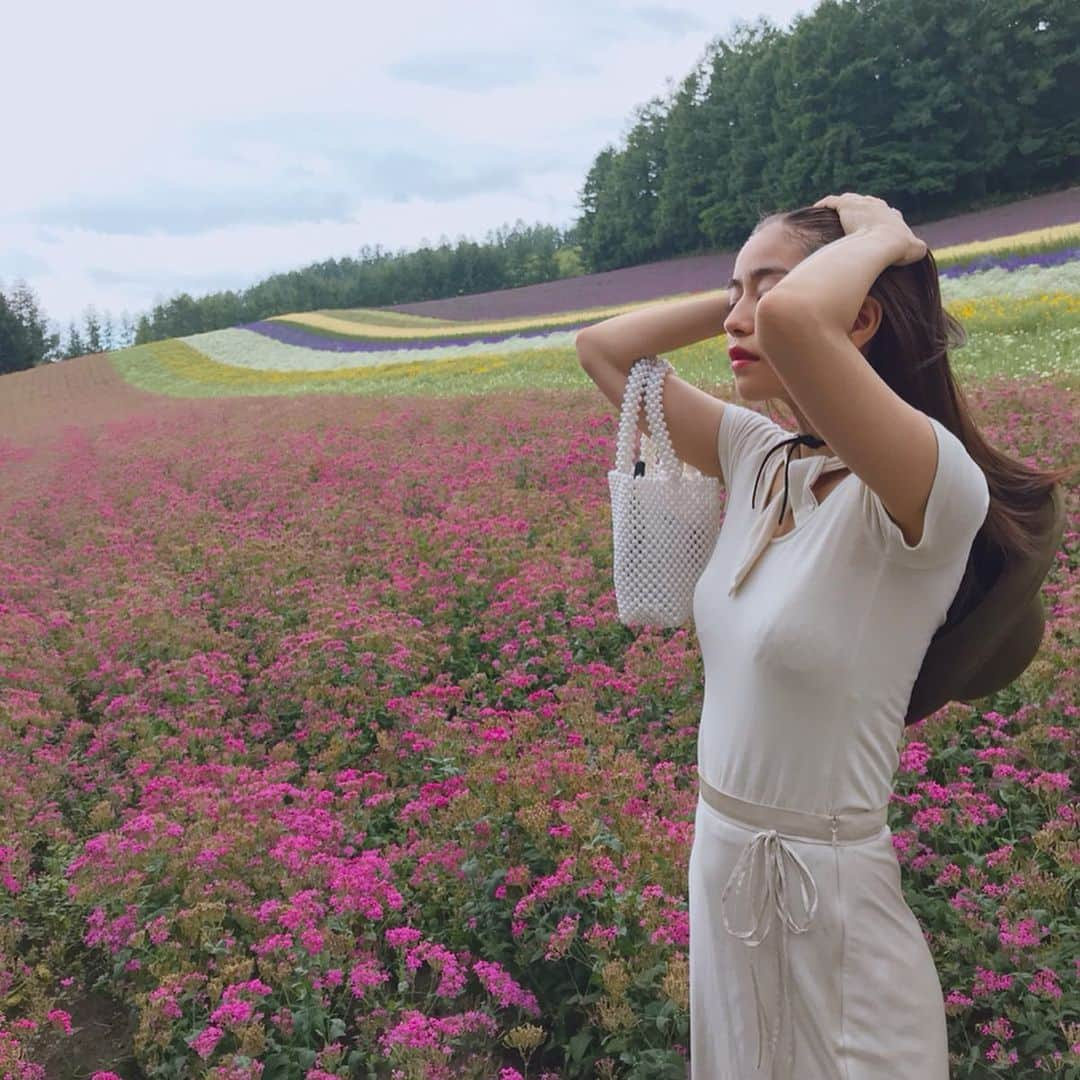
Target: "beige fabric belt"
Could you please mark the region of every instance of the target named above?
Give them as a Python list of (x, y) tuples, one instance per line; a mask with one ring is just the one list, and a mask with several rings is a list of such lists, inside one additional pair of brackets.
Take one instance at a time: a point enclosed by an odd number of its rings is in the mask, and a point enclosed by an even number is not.
[[(721, 912), (726, 930), (752, 948), (762, 944), (771, 929), (774, 910), (778, 914), (781, 926), (779, 947), (780, 1003), (776, 1028), (768, 1037), (770, 1068), (778, 1048), (786, 1014), (790, 1011), (790, 994), (785, 932), (806, 933), (818, 906), (817, 887), (811, 872), (797, 852), (784, 839), (830, 840), (835, 852), (837, 842), (863, 840), (878, 834), (887, 823), (887, 806), (869, 811), (854, 811), (824, 815), (762, 805), (742, 800), (718, 790), (699, 777), (699, 792), (702, 799), (717, 812), (757, 831), (742, 851), (721, 894)], [(726, 909), (729, 896), (745, 896), (754, 917), (753, 925), (744, 931), (731, 927)], [(786, 889), (790, 863), (792, 875), (798, 875), (806, 921), (798, 923), (788, 911)], [(762, 1068), (763, 1028), (768, 1030), (768, 1018), (761, 1000), (755, 967), (751, 959), (758, 1033), (757, 1069)], [(792, 1078), (794, 1066), (794, 1027), (790, 1029), (788, 1062), (784, 1075)], [(763, 863), (758, 891), (754, 892), (754, 866)], [(839, 857), (835, 858), (839, 888)]]

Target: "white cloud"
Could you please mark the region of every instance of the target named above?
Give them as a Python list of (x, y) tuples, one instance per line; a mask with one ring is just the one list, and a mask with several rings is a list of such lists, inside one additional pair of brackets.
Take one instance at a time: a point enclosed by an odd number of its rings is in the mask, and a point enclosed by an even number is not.
[(22, 107), (5, 110), (5, 127), (18, 165), (0, 172), (0, 280), (24, 275), (58, 323), (79, 317), (86, 306), (134, 314), (175, 293), (246, 287), (272, 272), (355, 253), (364, 245), (395, 251), (462, 235), (477, 239), (519, 219), (568, 227), (577, 216), (578, 191), (597, 151), (624, 138), (634, 106), (666, 92), (700, 62), (710, 41), (731, 31), (734, 21), (765, 14), (782, 26), (815, 1), (764, 0), (753, 9), (694, 0), (671, 5), (554, 0), (366, 3), (324, 0), (293, 4), (189, 0), (167, 9), (126, 0), (80, 5), (41, 0), (5, 11), (6, 62), (0, 70), (0, 95)]

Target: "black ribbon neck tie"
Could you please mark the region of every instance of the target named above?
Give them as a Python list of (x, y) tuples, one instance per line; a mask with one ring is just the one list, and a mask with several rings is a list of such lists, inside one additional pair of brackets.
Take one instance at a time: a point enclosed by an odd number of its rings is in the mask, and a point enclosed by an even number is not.
[[(757, 509), (756, 491), (769, 458), (774, 451), (786, 446), (790, 449), (785, 464), (785, 480), (783, 488), (764, 504), (756, 516), (752, 515), (743, 553), (736, 567), (727, 592), (732, 596), (774, 538), (775, 529), (782, 523), (788, 504), (791, 461), (795, 446), (801, 444), (816, 448), (826, 444), (819, 437), (806, 433), (787, 438), (769, 450), (759, 470), (752, 495), (752, 508)], [(816, 500), (812, 493), (813, 486), (823, 473), (847, 467), (836, 455), (813, 455), (796, 461), (794, 470), (796, 482), (790, 489), (790, 500), (794, 518), (793, 529), (801, 524), (816, 509)], [(780, 505), (780, 515), (776, 523), (770, 519), (773, 500)], [(767, 484), (771, 485), (774, 474), (769, 477)]]
[(801, 444), (814, 448), (818, 448), (824, 445), (824, 440), (809, 433), (800, 433), (775, 445), (766, 454), (759, 469), (752, 494), (752, 509), (756, 504), (756, 490), (769, 457), (775, 452), (785, 446), (789, 446), (787, 458), (785, 462), (785, 473), (782, 505), (777, 524), (782, 522), (787, 505), (790, 461), (795, 451), (796, 446)]

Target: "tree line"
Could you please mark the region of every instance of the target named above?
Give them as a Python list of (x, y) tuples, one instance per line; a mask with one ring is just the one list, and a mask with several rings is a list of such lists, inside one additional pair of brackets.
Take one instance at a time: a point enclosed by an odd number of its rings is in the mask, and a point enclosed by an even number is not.
[(21, 370), (45, 363), (122, 347), (134, 343), (137, 328), (126, 311), (117, 322), (108, 311), (102, 316), (92, 304), (86, 308), (78, 325), (73, 319), (68, 324), (65, 337), (45, 315), (35, 292), (25, 279), (17, 279), (9, 292), (0, 280), (0, 374)]
[(637, 110), (623, 150), (608, 145), (596, 158), (585, 179), (577, 235), (585, 264), (594, 272), (696, 252), (741, 246), (762, 212), (810, 204), (825, 194), (858, 191), (881, 196), (914, 224), (1076, 183), (1080, 163), (1080, 4), (1063, 0), (825, 0), (783, 32), (764, 19), (738, 26), (728, 40), (718, 40), (668, 99), (654, 98)]
[[(278, 314), (324, 308), (379, 307), (507, 288), (739, 246), (763, 211), (808, 204), (826, 194), (853, 190), (875, 194), (899, 209), (912, 224), (1067, 186), (1080, 172), (1080, 5), (1068, 0), (824, 0), (784, 31), (763, 16), (708, 44), (702, 61), (676, 86), (635, 109), (622, 146), (605, 145), (596, 156), (579, 191), (579, 218), (566, 230), (540, 224), (490, 231), (482, 244), (468, 239), (393, 253), (365, 246), (355, 258), (331, 259), (267, 278), (244, 290), (218, 292), (195, 298), (184, 291), (119, 330), (117, 343), (135, 344), (246, 323)], [(26, 296), (0, 303), (0, 371), (6, 370), (12, 318), (23, 327), (19, 356), (34, 363), (109, 347), (103, 325), (70, 326), (65, 347), (29, 319)]]

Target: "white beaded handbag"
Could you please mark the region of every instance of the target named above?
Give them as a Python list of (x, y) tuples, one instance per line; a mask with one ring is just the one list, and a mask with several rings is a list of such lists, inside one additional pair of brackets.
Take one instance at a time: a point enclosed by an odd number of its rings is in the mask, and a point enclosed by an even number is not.
[[(638, 359), (631, 370), (622, 399), (615, 468), (607, 473), (611, 497), (614, 552), (613, 576), (620, 623), (665, 628), (681, 626), (692, 618), (694, 588), (714, 549), (720, 526), (720, 478), (708, 476), (674, 456), (662, 409), (662, 392), (666, 371), (674, 369), (666, 359), (650, 356)], [(641, 435), (641, 460), (631, 468), (631, 447), (636, 433), (641, 394), (652, 438)]]

